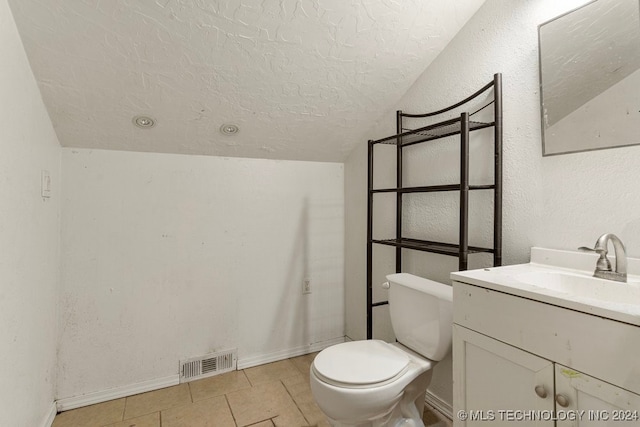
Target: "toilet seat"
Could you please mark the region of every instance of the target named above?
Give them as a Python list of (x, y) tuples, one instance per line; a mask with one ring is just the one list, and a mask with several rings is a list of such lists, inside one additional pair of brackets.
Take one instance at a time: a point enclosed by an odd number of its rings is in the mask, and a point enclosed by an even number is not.
[(409, 367), (410, 359), (408, 355), (394, 346), (379, 340), (364, 340), (342, 343), (328, 348), (319, 353), (313, 363), (313, 372), (324, 381), (335, 386), (359, 388), (377, 387), (392, 382), (403, 375)]
[[(394, 410), (400, 410), (398, 405), (401, 399), (405, 398), (409, 406), (414, 404), (419, 394), (425, 391), (431, 376), (432, 362), (398, 343), (387, 343), (377, 340), (365, 340), (339, 344), (322, 350), (315, 358), (310, 370), (310, 387), (315, 398), (324, 414), (337, 425), (363, 425), (373, 420), (378, 420), (387, 416)], [(325, 375), (331, 375), (334, 379), (329, 378)], [(343, 378), (338, 377), (346, 372)]]

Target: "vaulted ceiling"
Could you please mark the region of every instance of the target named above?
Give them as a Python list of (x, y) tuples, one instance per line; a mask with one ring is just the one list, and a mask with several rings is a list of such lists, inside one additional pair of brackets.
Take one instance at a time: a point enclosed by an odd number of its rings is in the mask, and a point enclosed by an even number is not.
[[(369, 138), (368, 130), (409, 88), (485, 0), (11, 0), (12, 10), (35, 76), (62, 146), (153, 152), (342, 162), (355, 145)], [(132, 117), (145, 114), (156, 119), (156, 126), (146, 130), (133, 126)], [(225, 123), (237, 124), (239, 132), (232, 136), (223, 135), (219, 129)]]

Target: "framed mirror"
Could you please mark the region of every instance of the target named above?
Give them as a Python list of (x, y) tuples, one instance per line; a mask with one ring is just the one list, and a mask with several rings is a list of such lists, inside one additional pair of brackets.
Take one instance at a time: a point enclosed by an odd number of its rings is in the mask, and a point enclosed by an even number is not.
[(544, 156), (640, 144), (640, 0), (595, 0), (581, 7), (538, 26), (541, 97), (541, 113)]

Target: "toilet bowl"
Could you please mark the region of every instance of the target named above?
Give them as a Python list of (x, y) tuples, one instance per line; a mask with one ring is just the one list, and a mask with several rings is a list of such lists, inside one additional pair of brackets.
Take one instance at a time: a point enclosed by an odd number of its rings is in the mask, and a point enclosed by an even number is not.
[[(380, 426), (391, 417), (393, 411), (403, 399), (409, 404), (400, 405), (399, 418), (421, 417), (422, 406), (418, 407), (424, 400), (424, 393), (431, 378), (431, 369), (434, 364), (399, 344), (389, 344), (378, 340), (349, 342), (330, 347), (326, 353), (321, 352), (311, 366), (310, 381), (312, 392), (321, 409), (334, 425), (372, 425), (375, 420)], [(359, 356), (365, 356), (367, 361), (364, 365), (355, 359)], [(411, 404), (415, 404), (415, 414), (411, 409)], [(332, 360), (343, 360), (340, 364)], [(364, 366), (370, 370), (360, 369)], [(346, 375), (340, 379), (341, 373)]]
[(392, 323), (398, 342), (388, 343), (378, 340), (367, 340), (347, 342), (329, 347), (318, 354), (310, 367), (310, 386), (317, 404), (334, 426), (380, 427), (385, 426), (423, 426), (422, 414), (426, 389), (431, 379), (432, 367), (445, 356), (451, 346), (452, 296), (451, 287), (412, 275), (402, 273), (387, 276), (389, 283), (389, 300)]

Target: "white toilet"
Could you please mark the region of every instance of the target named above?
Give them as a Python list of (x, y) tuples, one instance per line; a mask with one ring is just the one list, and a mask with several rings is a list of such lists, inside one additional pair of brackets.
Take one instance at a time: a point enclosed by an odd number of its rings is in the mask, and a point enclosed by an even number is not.
[(431, 379), (432, 367), (446, 355), (451, 348), (452, 330), (452, 287), (406, 273), (388, 275), (390, 316), (397, 342), (391, 344), (378, 340), (367, 340), (342, 343), (325, 349), (317, 355), (310, 369), (310, 382), (313, 395), (318, 405), (334, 426), (359, 426), (363, 427), (396, 426), (423, 426), (422, 417), (426, 389)]

